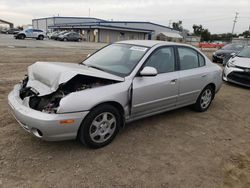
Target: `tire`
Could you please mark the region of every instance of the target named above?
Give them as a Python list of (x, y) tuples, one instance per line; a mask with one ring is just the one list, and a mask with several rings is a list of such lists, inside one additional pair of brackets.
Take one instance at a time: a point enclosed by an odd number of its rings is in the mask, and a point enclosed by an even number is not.
[(76, 41), (81, 42), (81, 39), (80, 38)]
[(44, 36), (43, 35), (39, 35), (38, 38), (38, 40), (43, 40), (44, 38)]
[(19, 39), (25, 40), (24, 39), (27, 37), (23, 34), (20, 34), (22, 35), (19, 35)]
[(200, 112), (205, 112), (209, 107), (210, 106), (215, 94), (214, 88), (212, 86), (208, 85), (209, 86), (205, 87), (199, 96), (196, 102), (193, 106), (195, 111)]
[(97, 107), (90, 111), (90, 113), (86, 116), (81, 125), (78, 132), (78, 139), (80, 142), (88, 147), (95, 149), (103, 147), (111, 143), (119, 131), (119, 130), (122, 125), (122, 117), (119, 111), (113, 106), (108, 104), (104, 104), (104, 105), (97, 106)]
[(68, 41), (67, 38), (63, 38), (63, 41)]

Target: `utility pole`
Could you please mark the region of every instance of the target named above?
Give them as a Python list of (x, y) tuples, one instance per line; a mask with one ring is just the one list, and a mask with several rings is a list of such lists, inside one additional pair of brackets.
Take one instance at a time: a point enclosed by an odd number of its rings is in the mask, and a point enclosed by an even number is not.
[(173, 20), (169, 20), (169, 27), (171, 27), (172, 21)]
[(233, 38), (234, 28), (235, 30), (235, 25), (237, 21), (239, 13), (237, 11), (233, 22), (232, 34), (232, 38)]

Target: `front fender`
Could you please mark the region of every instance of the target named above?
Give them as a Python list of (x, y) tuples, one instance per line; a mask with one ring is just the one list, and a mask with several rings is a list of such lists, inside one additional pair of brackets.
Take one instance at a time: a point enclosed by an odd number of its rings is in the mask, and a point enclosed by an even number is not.
[(129, 99), (129, 95), (128, 91), (129, 91), (130, 84), (127, 80), (127, 82), (122, 82), (104, 86), (96, 88), (87, 89), (85, 90), (72, 93), (61, 99), (59, 107), (57, 111), (57, 113), (66, 113), (73, 112), (88, 111), (99, 104), (106, 102), (110, 102), (111, 101), (119, 103), (124, 108), (128, 103)]

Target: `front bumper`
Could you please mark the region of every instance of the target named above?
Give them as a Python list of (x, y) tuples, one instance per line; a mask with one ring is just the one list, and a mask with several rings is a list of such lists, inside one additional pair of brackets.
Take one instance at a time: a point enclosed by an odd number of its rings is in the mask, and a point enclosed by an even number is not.
[[(71, 113), (63, 114), (49, 114), (42, 112), (34, 110), (26, 106), (20, 98), (19, 95), (20, 85), (18, 84), (13, 89), (8, 96), (8, 100), (11, 112), (20, 125), (28, 132), (41, 139), (51, 141), (74, 139), (77, 137), (77, 133), (82, 121), (88, 113), (88, 111), (82, 112)], [(69, 119), (74, 120), (73, 124), (68, 124), (60, 125), (60, 121)]]
[(226, 81), (237, 84), (242, 86), (249, 87), (250, 87), (250, 72), (245, 69), (230, 67), (225, 66), (225, 68), (223, 72), (223, 80)]
[(212, 58), (213, 62), (216, 62), (223, 63), (223, 58), (225, 57), (221, 56), (213, 55)]

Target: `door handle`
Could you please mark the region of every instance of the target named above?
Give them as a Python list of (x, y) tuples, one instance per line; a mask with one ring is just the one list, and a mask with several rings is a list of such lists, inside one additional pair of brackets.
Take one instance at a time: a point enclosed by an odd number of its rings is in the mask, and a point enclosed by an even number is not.
[(174, 79), (170, 81), (170, 84), (176, 84), (177, 79)]
[(203, 76), (202, 74), (202, 77), (206, 77), (207, 75), (208, 74), (204, 74)]

